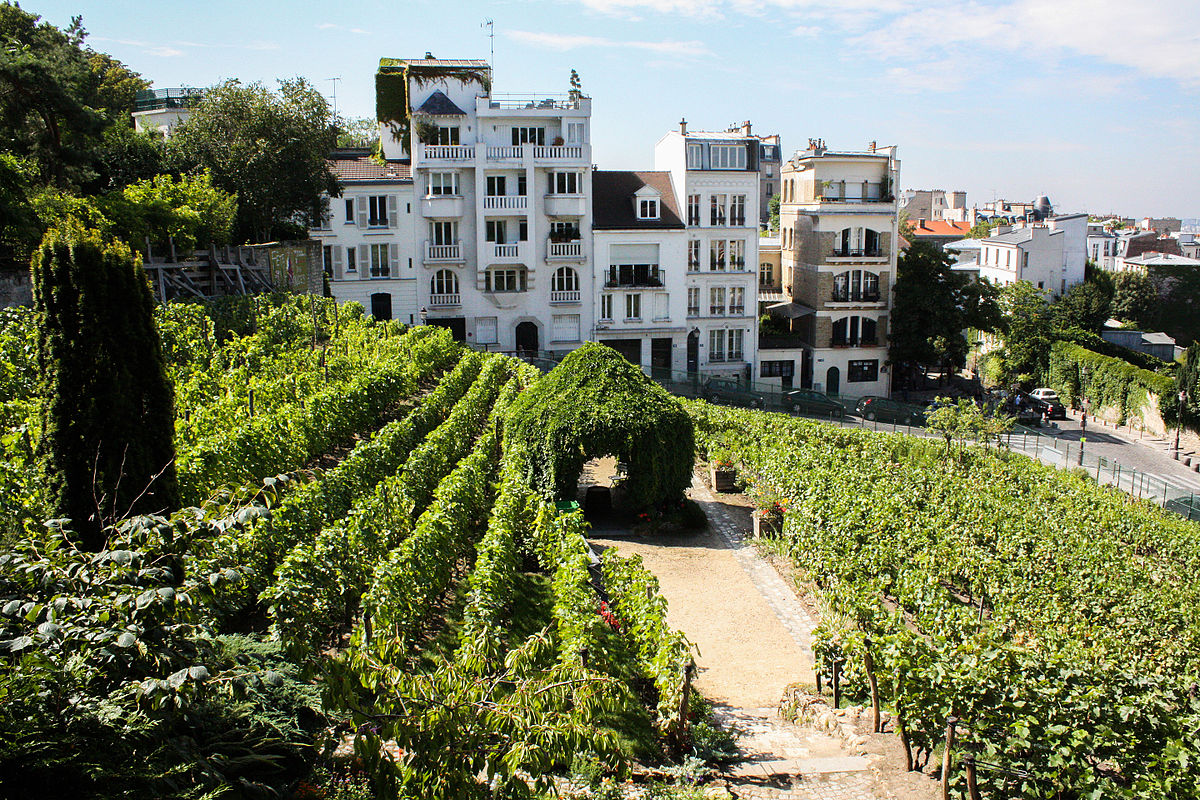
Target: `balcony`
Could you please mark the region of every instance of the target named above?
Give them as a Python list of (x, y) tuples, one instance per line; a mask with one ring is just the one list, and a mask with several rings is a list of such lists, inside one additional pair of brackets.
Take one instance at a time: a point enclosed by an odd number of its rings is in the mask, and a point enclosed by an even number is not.
[(571, 291), (552, 291), (550, 295), (550, 302), (553, 304), (576, 304), (580, 302), (581, 296), (581, 292), (577, 290)]
[(556, 242), (552, 240), (548, 240), (547, 245), (547, 260), (583, 260), (583, 248), (581, 240), (577, 240), (562, 242)]
[(842, 258), (847, 257), (864, 258), (862, 257), (870, 258), (887, 257), (887, 254), (880, 248), (861, 249), (843, 248), (835, 248), (829, 255), (832, 257), (837, 257)]
[(579, 145), (567, 145), (563, 146), (535, 146), (533, 155), (536, 162), (556, 163), (571, 162), (578, 162), (584, 159), (584, 147)]
[(725, 307), (722, 305), (710, 305), (710, 316), (725, 316)]
[(575, 93), (540, 95), (510, 94), (492, 94), (487, 98), (480, 99), (480, 103), (486, 103), (488, 108), (502, 110), (578, 110), (585, 107), (585, 103), (590, 103), (590, 98), (582, 93)]
[(833, 337), (830, 341), (830, 347), (835, 348), (858, 347), (870, 347), (877, 346), (878, 342), (876, 338), (869, 338), (861, 337), (857, 339), (848, 339)]
[(523, 149), (521, 145), (515, 146), (488, 146), (486, 152), (486, 156), (489, 161), (521, 160), (523, 156)]
[(493, 243), (489, 242), (487, 246), (490, 259), (495, 262), (510, 262), (514, 263), (519, 262), (524, 263), (527, 247), (527, 243), (518, 242), (512, 243)]
[(700, 316), (700, 306), (688, 306), (686, 314), (690, 318), (695, 318)]
[(439, 308), (456, 307), (461, 305), (459, 293), (453, 294), (434, 294), (430, 296), (429, 306), (432, 308)]
[(544, 213), (549, 216), (556, 217), (581, 217), (585, 215), (587, 208), (587, 198), (582, 195), (548, 194), (544, 198)]
[(527, 197), (524, 195), (496, 195), (492, 196), (485, 196), (483, 206), (484, 210), (491, 211), (515, 211), (524, 212), (527, 208)]
[(848, 197), (824, 195), (819, 195), (814, 198), (815, 202), (822, 203), (853, 204), (891, 204), (895, 201), (893, 195), (872, 195), (870, 194), (866, 196), (854, 197)]
[(731, 305), (729, 308), (729, 316), (745, 316), (745, 309), (744, 305), (736, 305), (738, 306)]
[(464, 261), (461, 242), (450, 244), (435, 244), (427, 241), (425, 244), (425, 256), (424, 261), (427, 263), (445, 263), (460, 262)]
[(798, 349), (808, 344), (802, 335), (796, 334), (788, 333), (786, 334), (760, 334), (758, 340), (758, 346), (760, 350), (773, 349)]
[(460, 162), (473, 160), (475, 156), (475, 145), (430, 145), (418, 143), (418, 162), (428, 165), (428, 162)]
[(657, 288), (663, 286), (663, 275), (658, 267), (644, 267), (639, 269), (631, 265), (628, 266), (610, 266), (606, 276), (604, 288)]
[(881, 302), (881, 294), (877, 291), (869, 292), (865, 291), (861, 292), (841, 291), (834, 290), (831, 294), (831, 302), (836, 302), (843, 303), (848, 302), (871, 303)]
[(463, 198), (458, 195), (432, 195), (421, 198), (421, 214), (425, 217), (436, 218), (461, 217), (463, 213)]

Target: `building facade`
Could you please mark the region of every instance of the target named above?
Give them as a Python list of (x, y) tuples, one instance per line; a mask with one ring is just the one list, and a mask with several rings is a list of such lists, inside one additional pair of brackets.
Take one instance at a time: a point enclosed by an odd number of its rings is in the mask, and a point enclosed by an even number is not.
[(760, 179), (758, 168), (760, 139), (740, 131), (712, 132), (689, 132), (685, 120), (678, 131), (669, 132), (655, 145), (655, 170), (669, 172), (678, 207), (683, 211), (687, 240), (686, 316), (688, 328), (685, 365), (689, 373), (722, 374), (748, 381), (752, 378), (757, 348), (757, 282)]
[(888, 315), (898, 247), (897, 205), (892, 188), (897, 185), (899, 163), (895, 146), (858, 152), (828, 150), (822, 141), (811, 139), (809, 149), (799, 152), (784, 165), (781, 211), (781, 287), (788, 301), (768, 308), (777, 325), (786, 326), (789, 333), (771, 337), (764, 336), (759, 355), (764, 380), (792, 365), (791, 383), (779, 377), (784, 389), (791, 385), (853, 396), (888, 394), (887, 355)]

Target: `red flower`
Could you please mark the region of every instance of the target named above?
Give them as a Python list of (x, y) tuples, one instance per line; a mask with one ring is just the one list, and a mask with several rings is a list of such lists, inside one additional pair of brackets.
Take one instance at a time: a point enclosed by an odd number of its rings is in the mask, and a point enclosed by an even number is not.
[(611, 626), (615, 630), (620, 631), (620, 622), (606, 601), (600, 601), (599, 614), (605, 622)]

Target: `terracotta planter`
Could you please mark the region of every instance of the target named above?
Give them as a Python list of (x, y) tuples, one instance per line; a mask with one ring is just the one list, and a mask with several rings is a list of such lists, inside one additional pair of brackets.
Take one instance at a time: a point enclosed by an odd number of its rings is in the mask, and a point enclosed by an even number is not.
[(718, 468), (714, 465), (710, 465), (709, 470), (710, 484), (713, 490), (720, 493), (735, 493), (737, 490), (737, 475), (735, 470), (731, 468)]
[(784, 522), (782, 514), (772, 514), (764, 515), (756, 511), (753, 515), (753, 534), (755, 538), (770, 537), (776, 537), (782, 535)]

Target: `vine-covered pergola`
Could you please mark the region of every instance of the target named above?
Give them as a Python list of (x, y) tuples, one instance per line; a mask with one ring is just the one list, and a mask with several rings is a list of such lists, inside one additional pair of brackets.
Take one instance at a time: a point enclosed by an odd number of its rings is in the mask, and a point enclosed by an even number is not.
[(573, 497), (585, 462), (594, 457), (612, 455), (628, 466), (627, 497), (632, 506), (642, 507), (679, 500), (691, 480), (694, 457), (693, 423), (679, 402), (613, 349), (592, 342), (572, 352), (557, 367), (520, 395), (508, 414), (505, 431), (506, 449), (514, 454), (516, 466), (535, 489), (550, 497)]

